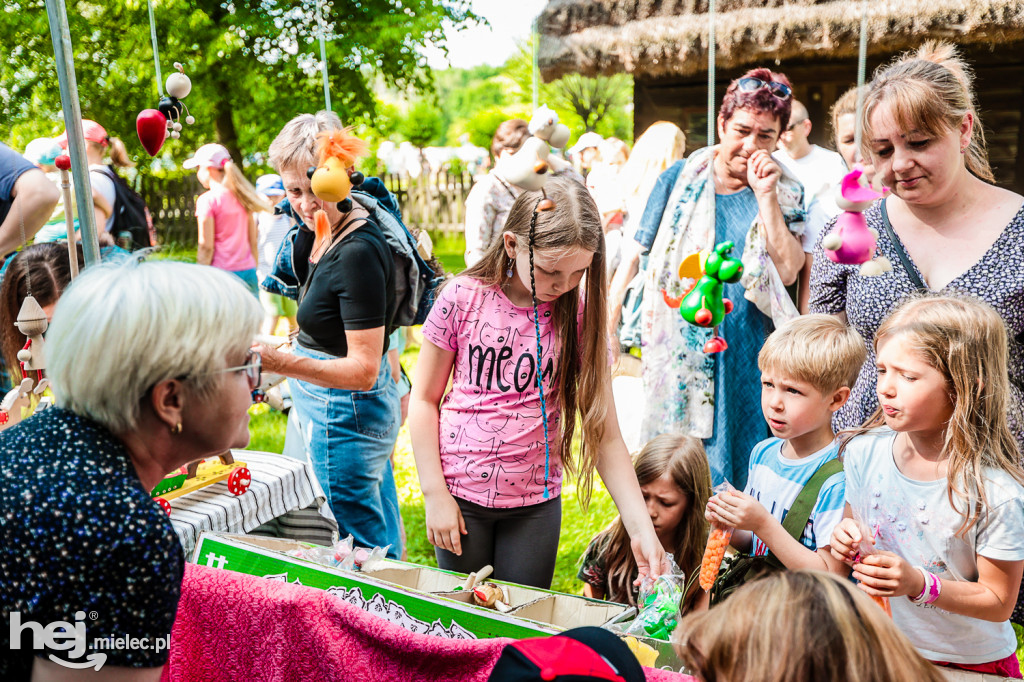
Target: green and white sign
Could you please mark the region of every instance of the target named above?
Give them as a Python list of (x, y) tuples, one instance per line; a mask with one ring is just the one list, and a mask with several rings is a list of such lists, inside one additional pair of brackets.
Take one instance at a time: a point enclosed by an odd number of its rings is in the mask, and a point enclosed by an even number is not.
[(361, 608), (414, 632), (458, 639), (505, 637), (519, 639), (554, 633), (582, 625), (601, 625), (621, 614), (625, 606), (506, 583), (513, 609), (509, 614), (471, 605), (471, 593), (453, 591), (466, 577), (462, 575), (396, 561), (386, 561), (379, 570), (371, 572), (350, 572), (321, 565), (285, 554), (289, 550), (307, 546), (297, 542), (265, 538), (202, 533), (192, 559), (197, 564), (323, 589)]

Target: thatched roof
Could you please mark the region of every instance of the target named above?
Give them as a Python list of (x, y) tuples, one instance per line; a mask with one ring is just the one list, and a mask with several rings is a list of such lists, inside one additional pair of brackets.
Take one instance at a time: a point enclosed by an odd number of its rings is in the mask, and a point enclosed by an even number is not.
[[(568, 73), (592, 75), (626, 72), (642, 77), (687, 76), (703, 73), (707, 67), (708, 0), (551, 0), (540, 16), (540, 69), (546, 81)], [(716, 5), (716, 62), (719, 68), (736, 68), (772, 60), (857, 58), (862, 4), (860, 0), (717, 0)], [(944, 38), (959, 44), (996, 44), (1024, 39), (1024, 0), (871, 0), (869, 4), (869, 54), (889, 54), (917, 46), (926, 38)]]

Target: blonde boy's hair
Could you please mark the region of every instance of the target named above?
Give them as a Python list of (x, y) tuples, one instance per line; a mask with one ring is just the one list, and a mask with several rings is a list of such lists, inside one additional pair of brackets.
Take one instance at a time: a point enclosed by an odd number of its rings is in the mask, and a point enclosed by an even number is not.
[(828, 394), (844, 387), (852, 387), (867, 356), (865, 343), (857, 331), (834, 316), (821, 314), (811, 314), (796, 318), (784, 324), (768, 337), (758, 356), (758, 367), (763, 372), (775, 371), (795, 380), (808, 383), (823, 394)]

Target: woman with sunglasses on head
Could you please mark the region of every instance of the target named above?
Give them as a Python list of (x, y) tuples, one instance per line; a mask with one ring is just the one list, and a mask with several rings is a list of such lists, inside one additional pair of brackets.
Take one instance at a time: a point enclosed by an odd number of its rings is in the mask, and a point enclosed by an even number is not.
[[(400, 558), (402, 548), (397, 492), (390, 460), (400, 426), (400, 397), (387, 354), (396, 304), (394, 257), (379, 226), (359, 201), (326, 202), (313, 195), (309, 169), (317, 165), (320, 135), (344, 130), (336, 114), (322, 110), (315, 115), (301, 114), (288, 122), (268, 149), (271, 164), (283, 180), (289, 209), (297, 223), (283, 242), (291, 251), (289, 283), (300, 295), (297, 316), (300, 330), (290, 354), (261, 345), (265, 370), (289, 377), (294, 409), (302, 439), (301, 448), (287, 441), (286, 450), (305, 450), (327, 497), (342, 536), (352, 534), (357, 547), (390, 546), (388, 557)], [(314, 235), (315, 214), (322, 209), (331, 230), (320, 238)]]
[[(784, 287), (794, 282), (805, 260), (800, 238), (803, 228), (802, 187), (785, 174), (770, 156), (791, 114), (791, 89), (785, 76), (760, 67), (749, 72), (729, 85), (716, 120), (720, 144), (695, 151), (686, 161), (673, 180), (658, 180), (634, 239), (650, 254), (643, 300), (642, 374), (648, 402), (641, 435), (646, 440), (666, 431), (704, 438), (714, 484), (727, 480), (741, 488), (747, 475), (746, 453), (769, 435), (766, 424), (756, 425), (748, 419), (750, 407), (761, 400), (756, 356), (772, 326), (798, 314)], [(685, 284), (678, 276), (679, 264), (688, 256), (727, 241), (734, 242), (733, 256), (742, 257), (745, 273), (740, 283), (725, 285), (725, 294), (736, 306), (719, 327), (730, 348), (723, 353), (705, 354), (703, 348), (712, 331), (688, 324), (665, 300), (683, 295)]]
[[(182, 548), (168, 516), (149, 495), (166, 474), (192, 461), (249, 444), (248, 410), (258, 373), (257, 359), (248, 350), (263, 317), (259, 304), (232, 275), (187, 263), (129, 261), (126, 265), (96, 265), (84, 271), (59, 299), (46, 335), (46, 372), (52, 382), (55, 405), (0, 433), (0, 472), (0, 591), (0, 679), (70, 679), (71, 673), (53, 660), (85, 666), (94, 653), (105, 656), (103, 679), (158, 680), (169, 653), (158, 648), (93, 650), (93, 643), (121, 632), (149, 642), (169, 637), (176, 614), (184, 565)], [(35, 649), (33, 627), (59, 622), (83, 628), (81, 645), (70, 648), (42, 637), (45, 648)]]

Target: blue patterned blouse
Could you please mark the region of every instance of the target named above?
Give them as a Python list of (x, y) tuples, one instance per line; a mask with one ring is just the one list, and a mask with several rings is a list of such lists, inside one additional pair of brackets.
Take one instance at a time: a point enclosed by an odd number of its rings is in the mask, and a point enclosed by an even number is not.
[[(157, 651), (157, 638), (169, 637), (177, 609), (184, 566), (183, 552), (168, 516), (157, 506), (139, 481), (125, 445), (101, 425), (64, 409), (49, 408), (0, 434), (0, 613), (0, 680), (28, 679), (35, 655), (81, 664), (94, 654), (105, 666), (160, 667), (167, 661), (167, 650)], [(60, 621), (71, 624), (72, 634), (84, 634), (84, 642), (46, 637), (45, 626)], [(126, 639), (120, 649), (114, 639), (135, 638), (136, 649)], [(21, 636), (12, 643), (12, 620)]]

